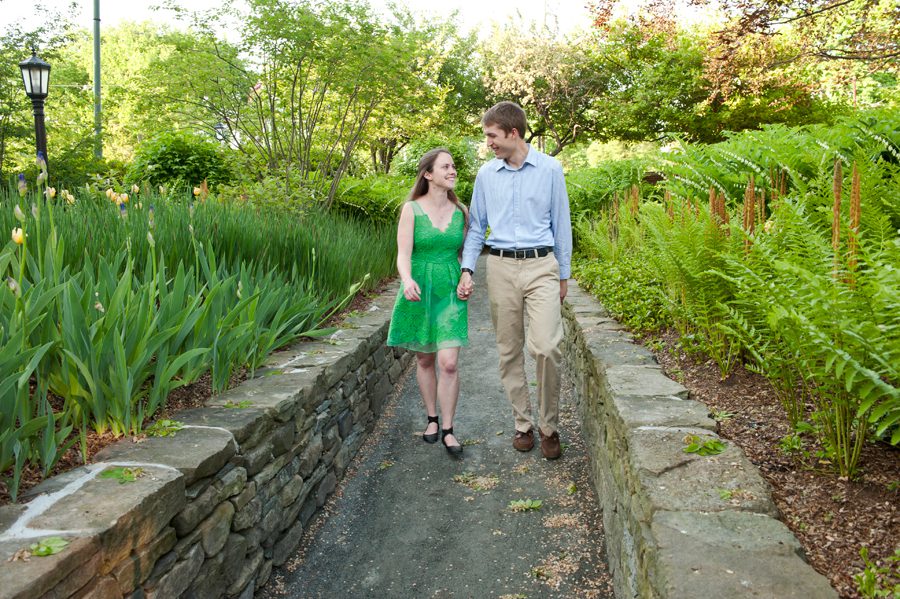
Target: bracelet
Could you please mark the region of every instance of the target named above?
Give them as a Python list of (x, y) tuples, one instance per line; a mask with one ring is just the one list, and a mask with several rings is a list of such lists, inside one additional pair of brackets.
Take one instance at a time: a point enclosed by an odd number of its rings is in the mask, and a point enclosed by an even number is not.
[(470, 275), (474, 275), (474, 271), (471, 269), (466, 267), (462, 267), (464, 268), (461, 268), (461, 272), (469, 273)]

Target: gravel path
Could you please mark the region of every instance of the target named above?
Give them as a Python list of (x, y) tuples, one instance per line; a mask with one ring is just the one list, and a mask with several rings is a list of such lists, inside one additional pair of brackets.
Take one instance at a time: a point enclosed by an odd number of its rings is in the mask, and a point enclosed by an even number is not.
[[(561, 436), (565, 453), (556, 463), (544, 460), (538, 446), (527, 454), (512, 449), (513, 419), (498, 376), (496, 347), (489, 316), (482, 263), (476, 296), (470, 302), (470, 346), (462, 350), (460, 359), (461, 391), (455, 429), (465, 447), (463, 459), (450, 458), (441, 444), (429, 445), (420, 440), (425, 422), (413, 366), (334, 496), (305, 532), (300, 552), (277, 571), (256, 597), (464, 598), (613, 597), (606, 564), (601, 514), (588, 477), (589, 466), (581, 436), (570, 383), (564, 380), (561, 401)], [(515, 500), (541, 500), (541, 508), (516, 512), (508, 506)]]

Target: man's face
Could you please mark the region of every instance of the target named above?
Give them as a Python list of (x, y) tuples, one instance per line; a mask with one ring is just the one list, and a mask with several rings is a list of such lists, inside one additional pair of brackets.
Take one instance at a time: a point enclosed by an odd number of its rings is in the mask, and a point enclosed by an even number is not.
[(515, 149), (519, 138), (515, 129), (509, 133), (504, 132), (498, 125), (483, 125), (483, 130), (489, 149), (493, 151), (496, 157), (504, 160), (510, 157)]

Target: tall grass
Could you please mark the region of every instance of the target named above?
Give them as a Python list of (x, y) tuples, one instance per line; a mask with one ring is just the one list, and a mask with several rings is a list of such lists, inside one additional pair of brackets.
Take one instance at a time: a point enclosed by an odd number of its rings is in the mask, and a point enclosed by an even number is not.
[[(201, 196), (180, 198), (135, 191), (127, 202), (121, 194), (110, 193), (115, 202), (101, 195), (85, 193), (68, 201), (44, 198), (23, 188), (21, 197), (10, 195), (0, 199), (0, 225), (15, 233), (0, 251), (0, 275), (6, 283), (0, 293), (0, 473), (10, 472), (8, 484), (15, 499), (22, 470), (30, 462), (48, 473), (63, 451), (75, 441), (86, 451), (86, 430), (111, 431), (116, 435), (136, 434), (165, 403), (168, 393), (210, 371), (214, 390), (223, 391), (236, 367), (256, 368), (271, 351), (300, 337), (324, 334), (323, 323), (364, 285), (371, 285), (393, 272), (394, 240), (386, 228), (365, 226), (335, 215), (289, 213), (239, 204), (223, 204)], [(51, 394), (62, 400), (55, 410), (51, 408)]]

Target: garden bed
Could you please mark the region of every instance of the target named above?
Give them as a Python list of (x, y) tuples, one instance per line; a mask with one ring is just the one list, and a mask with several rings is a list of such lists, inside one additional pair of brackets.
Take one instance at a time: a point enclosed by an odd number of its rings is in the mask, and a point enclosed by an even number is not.
[(870, 562), (891, 556), (900, 543), (900, 450), (883, 443), (867, 444), (863, 451), (859, 476), (852, 480), (840, 479), (827, 462), (816, 457), (817, 446), (807, 437), (800, 451), (790, 452), (780, 449), (781, 441), (793, 432), (783, 410), (766, 378), (738, 367), (725, 381), (721, 381), (718, 368), (712, 361), (698, 361), (681, 349), (676, 332), (670, 332), (657, 337), (645, 337), (644, 342), (654, 353), (668, 375), (688, 388), (692, 397), (706, 404), (719, 423), (720, 435), (738, 444), (772, 487), (773, 498), (785, 522), (800, 541), (813, 567), (827, 578), (843, 598), (862, 598), (853, 577), (865, 567), (858, 550), (868, 546)]
[[(177, 389), (170, 393), (161, 412), (154, 417), (148, 425), (157, 420), (166, 419), (177, 419), (176, 412), (203, 406), (213, 395), (211, 376), (207, 373), (194, 383)], [(94, 455), (119, 439), (110, 433), (99, 434), (91, 429), (87, 434), (87, 462), (83, 460), (77, 442), (65, 452), (46, 478), (52, 477), (92, 461)], [(337, 327), (349, 315), (364, 311), (374, 299), (386, 291), (393, 279), (386, 279), (381, 281), (370, 290), (359, 292), (346, 308), (327, 322), (324, 326)], [(29, 465), (23, 470), (19, 491), (19, 503), (26, 503), (30, 498), (26, 491), (45, 480), (38, 467)], [(12, 476), (12, 470), (0, 474), (0, 506), (11, 503), (11, 497), (7, 485), (3, 479)], [(233, 388), (248, 378), (247, 369), (242, 369), (231, 378), (228, 387)]]

